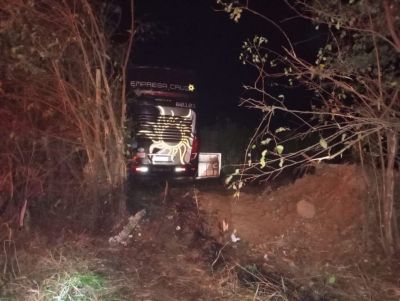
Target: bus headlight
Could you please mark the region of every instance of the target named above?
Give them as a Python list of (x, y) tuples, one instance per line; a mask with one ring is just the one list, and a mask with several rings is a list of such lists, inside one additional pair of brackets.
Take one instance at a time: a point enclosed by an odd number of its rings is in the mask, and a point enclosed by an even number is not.
[(135, 171), (141, 173), (147, 173), (149, 171), (149, 167), (145, 166), (139, 166), (135, 168)]
[(186, 168), (181, 166), (177, 166), (176, 168), (175, 166), (175, 172), (178, 173), (186, 171)]

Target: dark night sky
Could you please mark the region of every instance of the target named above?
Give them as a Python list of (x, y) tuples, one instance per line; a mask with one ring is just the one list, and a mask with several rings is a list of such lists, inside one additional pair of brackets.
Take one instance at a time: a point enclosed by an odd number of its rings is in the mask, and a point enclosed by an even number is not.
[[(199, 82), (198, 87), (200, 120), (204, 123), (213, 123), (215, 119), (228, 117), (244, 125), (253, 126), (260, 116), (253, 111), (238, 107), (239, 98), (243, 90), (242, 85), (246, 83), (251, 83), (254, 78), (253, 71), (247, 66), (243, 66), (238, 59), (243, 41), (247, 38), (251, 38), (256, 34), (261, 34), (265, 36), (271, 41), (269, 46), (278, 50), (284, 45), (283, 36), (271, 25), (255, 16), (244, 14), (239, 23), (232, 22), (226, 12), (216, 12), (215, 0), (137, 0), (135, 5), (136, 19), (140, 22), (155, 24), (154, 38), (143, 41), (136, 41), (132, 58), (135, 65), (159, 66), (188, 69), (192, 69), (198, 74)], [(283, 0), (259, 0), (251, 2), (257, 9), (269, 17), (278, 22), (295, 14), (285, 4)], [(295, 42), (305, 40), (314, 35), (319, 34), (313, 30), (313, 26), (297, 18), (280, 24)], [(311, 58), (318, 48), (313, 41), (306, 43), (302, 43), (300, 49), (303, 54)], [(122, 7), (127, 12), (129, 7)]]

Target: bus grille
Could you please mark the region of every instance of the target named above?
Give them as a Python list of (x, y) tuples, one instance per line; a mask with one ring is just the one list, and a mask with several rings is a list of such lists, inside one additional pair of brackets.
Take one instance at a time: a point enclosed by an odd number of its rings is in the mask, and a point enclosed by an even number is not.
[(138, 138), (145, 138), (153, 140), (153, 141), (178, 142), (182, 140), (191, 138), (192, 128), (192, 120), (181, 116), (161, 115), (156, 116), (151, 114), (140, 114), (138, 117)]

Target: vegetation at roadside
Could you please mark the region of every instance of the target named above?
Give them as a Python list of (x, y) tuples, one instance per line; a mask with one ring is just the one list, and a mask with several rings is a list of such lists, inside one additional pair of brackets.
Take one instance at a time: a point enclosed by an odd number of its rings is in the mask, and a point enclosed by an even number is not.
[[(125, 200), (122, 193), (125, 178), (124, 147), (125, 108), (124, 89), (124, 72), (134, 31), (132, 26), (130, 40), (124, 45), (113, 45), (109, 24), (106, 19), (107, 7), (87, 0), (73, 1), (6, 1), (0, 10), (0, 49), (2, 57), (0, 64), (0, 142), (0, 239), (3, 249), (0, 255), (3, 273), (0, 277), (0, 300), (128, 300), (134, 294), (131, 281), (136, 278), (107, 265), (107, 258), (99, 256), (95, 245), (89, 250), (77, 244), (72, 247), (83, 252), (65, 254), (54, 251), (42, 254), (47, 247), (42, 245), (30, 250), (30, 245), (17, 250), (14, 238), (17, 229), (24, 227), (30, 240), (29, 218), (33, 216), (38, 223), (46, 221), (51, 228), (78, 227), (80, 222), (97, 231), (106, 221), (125, 212)], [(226, 120), (203, 129), (203, 151), (222, 151), (226, 173), (241, 167), (232, 186), (239, 191), (245, 181), (273, 176), (294, 167), (315, 165), (322, 161), (330, 161), (351, 152), (365, 169), (372, 194), (369, 204), (375, 231), (389, 257), (400, 250), (398, 209), (400, 204), (396, 183), (396, 169), (400, 128), (399, 77), (400, 36), (398, 15), (400, 2), (396, 0), (296, 1), (292, 9), (301, 17), (314, 24), (316, 30), (327, 39), (312, 62), (299, 57), (290, 38), (282, 31), (287, 42), (279, 53), (269, 48), (268, 38), (258, 35), (244, 42), (240, 59), (258, 72), (255, 82), (246, 86), (242, 104), (263, 112), (264, 119), (252, 136), (245, 129)], [(341, 267), (327, 271), (313, 278), (299, 279), (264, 270), (262, 265), (227, 262), (215, 275), (216, 287), (244, 300), (303, 300), (337, 299), (356, 300), (361, 296), (370, 299), (386, 291), (398, 295), (396, 288), (386, 287), (377, 279), (360, 271), (356, 274), (346, 271)], [(239, 22), (243, 13), (251, 13), (260, 17), (248, 1), (218, 0), (219, 4), (235, 22)], [(292, 106), (292, 94), (284, 92), (293, 88), (306, 90), (312, 95), (308, 107), (300, 109)], [(280, 27), (266, 16), (260, 16), (270, 25)], [(199, 217), (200, 213), (196, 197), (194, 216)], [(63, 231), (55, 236), (63, 245)], [(55, 224), (48, 222), (50, 216), (57, 216)], [(175, 241), (177, 232), (171, 232), (171, 240)], [(246, 154), (240, 151), (247, 145)], [(351, 290), (359, 295), (348, 295)], [(284, 118), (290, 121), (278, 124)], [(168, 214), (171, 224), (174, 217)]]
[(36, 248), (41, 247), (41, 250), (37, 253), (31, 253), (29, 257), (24, 251), (19, 251), (18, 256), (22, 266), (21, 270), (16, 278), (2, 278), (2, 288), (0, 292), (0, 300), (7, 300), (48, 301), (53, 300), (66, 301), (123, 300), (129, 297), (123, 295), (123, 291), (130, 292), (129, 283), (123, 276), (118, 274), (112, 267), (107, 266), (107, 260), (94, 256), (93, 250), (85, 250), (85, 253), (65, 247), (57, 249), (48, 249), (43, 245), (36, 245), (34, 242), (30, 244)]
[[(266, 25), (276, 27), (286, 42), (279, 51), (270, 48), (268, 38), (259, 34), (244, 42), (240, 60), (256, 70), (258, 75), (254, 83), (245, 86), (245, 96), (241, 99), (242, 105), (260, 110), (264, 117), (254, 134), (246, 152), (246, 160), (236, 183), (231, 184), (234, 189), (240, 188), (244, 182), (261, 177), (270, 177), (294, 166), (313, 165), (338, 158), (351, 151), (364, 168), (369, 177), (370, 189), (374, 196), (370, 206), (376, 219), (375, 229), (379, 234), (383, 249), (390, 257), (400, 250), (399, 216), (397, 211), (399, 196), (395, 194), (395, 169), (398, 163), (400, 124), (399, 80), (400, 44), (399, 21), (396, 17), (400, 10), (400, 4), (398, 0), (370, 1), (360, 0), (338, 1), (287, 1), (287, 5), (294, 11), (297, 16), (315, 25), (315, 31), (320, 31), (325, 38), (324, 44), (313, 60), (302, 58), (289, 35), (273, 20), (252, 8), (252, 1), (227, 1), (217, 0), (218, 5), (236, 22), (240, 22), (242, 14), (249, 13), (265, 21)], [(296, 98), (288, 92), (292, 89), (307, 91), (311, 95), (307, 105), (296, 107)], [(287, 120), (277, 126), (276, 120)], [(298, 148), (287, 148), (297, 144)]]
[[(20, 244), (25, 234), (33, 241), (33, 234), (43, 225), (62, 241), (67, 224), (69, 230), (98, 231), (100, 227), (104, 227), (126, 214), (125, 209), (124, 185), (126, 174), (124, 152), (125, 100), (125, 72), (134, 33), (133, 14), (131, 31), (126, 42), (115, 43), (112, 37), (117, 25), (109, 20), (110, 6), (97, 1), (45, 1), (28, 0), (24, 1), (3, 1), (0, 10), (0, 70), (0, 141), (0, 240), (3, 250), (0, 256), (4, 278), (8, 285), (0, 289), (7, 297), (16, 296), (14, 300), (98, 300), (104, 293), (107, 282), (102, 275), (80, 266), (83, 262), (75, 262), (60, 255), (58, 259), (39, 257), (39, 273), (43, 267), (47, 269), (43, 275), (24, 274), (28, 265), (20, 257), (24, 250)], [(19, 295), (21, 286), (25, 288), (26, 295)], [(4, 292), (3, 288), (9, 289), (14, 285), (15, 291)]]
[(0, 112), (1, 143), (0, 150), (0, 214), (5, 222), (14, 227), (16, 223), (21, 227), (30, 210), (54, 212), (61, 209), (67, 209), (80, 217), (89, 227), (93, 227), (96, 219), (100, 217), (105, 203), (116, 216), (124, 211), (123, 189), (125, 177), (124, 141), (125, 103), (125, 81), (124, 72), (131, 42), (116, 45), (112, 39), (113, 29), (107, 20), (108, 6), (90, 1), (31, 1), (5, 1), (1, 8), (0, 40), (1, 61), (0, 88), (1, 105)]

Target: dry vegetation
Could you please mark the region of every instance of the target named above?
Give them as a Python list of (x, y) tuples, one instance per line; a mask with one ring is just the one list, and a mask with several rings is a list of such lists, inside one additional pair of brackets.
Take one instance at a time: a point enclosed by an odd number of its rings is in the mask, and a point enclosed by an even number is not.
[[(49, 245), (63, 244), (68, 231), (94, 231), (112, 224), (113, 220), (126, 214), (124, 192), (125, 170), (124, 147), (125, 99), (124, 92), (125, 86), (124, 75), (133, 34), (126, 44), (114, 44), (105, 18), (107, 6), (88, 1), (30, 1), (19, 0), (14, 1), (1, 1), (0, 8), (1, 69), (0, 80), (0, 231), (2, 272), (1, 291), (2, 298), (18, 300), (96, 300), (109, 293), (105, 276), (87, 271), (85, 259), (52, 254), (53, 249), (46, 254), (46, 245), (38, 244), (33, 236), (43, 236), (38, 229), (48, 229)], [(5, 282), (11, 285), (4, 288)], [(119, 287), (112, 284), (113, 290)]]
[[(313, 165), (320, 162), (341, 159), (345, 154), (360, 163), (371, 178), (374, 196), (371, 205), (377, 218), (376, 228), (380, 231), (380, 238), (387, 255), (392, 256), (400, 250), (400, 239), (397, 208), (400, 200), (395, 194), (395, 175), (399, 162), (400, 112), (399, 91), (400, 75), (398, 70), (400, 47), (399, 19), (395, 17), (400, 11), (399, 1), (394, 0), (374, 1), (287, 1), (287, 5), (295, 12), (296, 16), (308, 20), (323, 37), (322, 45), (314, 59), (301, 57), (294, 41), (297, 37), (289, 37), (278, 23), (253, 8), (252, 1), (218, 1), (221, 6), (237, 23), (243, 13), (248, 13), (280, 31), (285, 43), (278, 51), (269, 45), (268, 37), (258, 35), (244, 42), (241, 55), (242, 61), (256, 70), (257, 76), (253, 83), (245, 86), (245, 95), (241, 101), (241, 105), (262, 111), (263, 117), (246, 151), (246, 161), (242, 168), (240, 179), (231, 186), (238, 190), (244, 182), (261, 178), (270, 179), (287, 169)], [(298, 105), (299, 97), (303, 91), (309, 91), (307, 105)]]
[[(397, 300), (400, 295), (398, 288), (398, 262), (385, 259), (376, 241), (370, 240), (372, 247), (367, 247), (362, 227), (365, 221), (362, 208), (365, 192), (362, 176), (358, 175), (356, 166), (324, 166), (316, 175), (309, 175), (288, 186), (282, 187), (274, 191), (248, 187), (243, 191), (239, 202), (219, 185), (206, 183), (193, 190), (186, 187), (172, 189), (166, 204), (160, 202), (164, 199), (163, 190), (147, 199), (146, 214), (132, 232), (125, 245), (110, 246), (107, 235), (77, 234), (67, 228), (62, 237), (49, 230), (22, 231), (16, 244), (6, 242), (0, 257), (2, 268), (0, 298), (7, 300), (71, 300), (271, 300), (287, 301), (348, 300)], [(304, 197), (316, 207), (316, 215), (312, 218), (305, 218), (296, 211), (296, 203)], [(233, 230), (237, 228), (237, 235), (242, 239), (234, 244), (230, 236)], [(340, 194), (329, 194), (339, 181), (342, 188)], [(223, 218), (227, 225), (227, 232), (220, 227)]]
[[(396, 260), (384, 258), (375, 243), (366, 263), (358, 262), (346, 265), (339, 260), (333, 265), (307, 263), (312, 249), (306, 249), (299, 257), (291, 258), (291, 251), (302, 245), (298, 235), (292, 237), (297, 245), (278, 245), (273, 237), (252, 254), (251, 236), (245, 237), (245, 232), (264, 237), (266, 227), (271, 235), (273, 227), (286, 235), (287, 231), (302, 229), (306, 223), (290, 210), (290, 188), (281, 193), (277, 211), (266, 213), (272, 208), (266, 197), (260, 209), (253, 204), (264, 194), (254, 191), (240, 214), (255, 209), (243, 219), (251, 226), (243, 232), (243, 243), (233, 244), (229, 239), (221, 240), (218, 225), (213, 228), (207, 218), (216, 212), (202, 208), (207, 202), (183, 189), (171, 194), (172, 201), (166, 204), (149, 203), (150, 213), (133, 232), (133, 244), (124, 247), (109, 247), (107, 235), (93, 236), (106, 222), (125, 213), (124, 183), (125, 177), (124, 146), (125, 103), (124, 96), (124, 72), (132, 39), (125, 45), (113, 45), (104, 17), (106, 7), (93, 5), (91, 1), (3, 0), (0, 4), (0, 70), (0, 231), (1, 253), (0, 300), (168, 300), (399, 300), (398, 275), (390, 269), (390, 264), (397, 264)], [(243, 99), (243, 104), (257, 108), (265, 113), (264, 123), (259, 126), (247, 154), (258, 154), (244, 170), (266, 177), (287, 167), (332, 158), (355, 146), (361, 163), (372, 166), (370, 187), (374, 193), (358, 204), (372, 210), (360, 213), (364, 222), (370, 220), (372, 237), (366, 236), (364, 241), (381, 241), (387, 254), (393, 255), (398, 248), (397, 200), (394, 193), (395, 161), (399, 129), (398, 87), (383, 79), (380, 72), (362, 74), (353, 81), (355, 75), (337, 66), (333, 69), (300, 60), (289, 46), (285, 56), (275, 57), (288, 71), (264, 69), (266, 63), (251, 55), (243, 59), (260, 70), (260, 76), (253, 86), (246, 87), (262, 97)], [(307, 112), (290, 110), (281, 97), (269, 95), (263, 79), (267, 77), (290, 79), (320, 93), (318, 106)], [(386, 24), (380, 22), (366, 34), (373, 42), (375, 65), (382, 67), (379, 40), (398, 56), (398, 33), (393, 29), (392, 8), (384, 6)], [(269, 128), (269, 120), (278, 112), (298, 116), (306, 124), (292, 136), (279, 136), (289, 131), (285, 128)], [(248, 54), (256, 51), (267, 52), (266, 42), (259, 37), (243, 49)], [(286, 151), (304, 137), (306, 132), (311, 137), (306, 147), (290, 153)], [(339, 244), (346, 239), (338, 234), (337, 251), (321, 250), (330, 260), (340, 253)], [(308, 228), (322, 229), (328, 219), (323, 216), (309, 224)], [(321, 13), (327, 7), (306, 7), (306, 18)], [(237, 7), (230, 6), (230, 12), (235, 20), (249, 6)], [(346, 92), (354, 106), (338, 106)], [(204, 195), (215, 204), (221, 193), (217, 187), (218, 192)], [(370, 250), (354, 240), (352, 251)], [(334, 29), (337, 20), (329, 17), (321, 20)], [(259, 222), (267, 220), (265, 215), (281, 219), (266, 225)], [(352, 23), (355, 27), (349, 28), (345, 30), (358, 31), (365, 23)], [(310, 116), (319, 116), (322, 123), (308, 123)], [(223, 195), (223, 205), (231, 204), (231, 196)], [(338, 219), (350, 210), (338, 210)], [(291, 229), (284, 228), (284, 218), (294, 218), (285, 224)], [(333, 200), (326, 207), (344, 203)], [(299, 272), (295, 259), (304, 264)], [(265, 257), (281, 261), (265, 263)], [(354, 259), (354, 252), (350, 257), (343, 257), (348, 262)], [(319, 194), (314, 187), (308, 195)], [(369, 21), (376, 17), (373, 9)], [(336, 51), (343, 50), (337, 45), (332, 48)], [(265, 100), (273, 98), (273, 106)], [(319, 240), (317, 236), (307, 247)]]
[(121, 71), (124, 66), (125, 45), (112, 45), (103, 18), (106, 6), (94, 6), (88, 1), (22, 1), (3, 1), (0, 12), (1, 16), (0, 31), (2, 59), (1, 63), (0, 92), (1, 101), (0, 116), (1, 139), (0, 154), (1, 167), (0, 174), (0, 213), (4, 222), (13, 227), (17, 218), (20, 227), (30, 210), (44, 216), (57, 209), (68, 209), (70, 214), (75, 212), (88, 225), (93, 226), (94, 220), (100, 218), (105, 202), (116, 215), (124, 211), (124, 202), (122, 194), (125, 175), (123, 129), (125, 117), (124, 82)]

